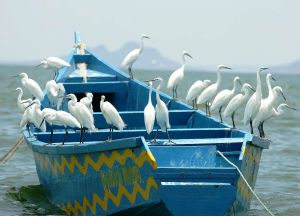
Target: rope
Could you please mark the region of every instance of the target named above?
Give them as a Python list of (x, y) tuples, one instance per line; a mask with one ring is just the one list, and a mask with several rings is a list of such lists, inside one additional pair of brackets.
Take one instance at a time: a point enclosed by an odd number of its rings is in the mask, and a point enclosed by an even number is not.
[(21, 144), (23, 143), (24, 139), (25, 138), (21, 135), (17, 141), (4, 156), (0, 158), (0, 163), (4, 163), (3, 164), (9, 160), (16, 152)]
[(224, 159), (231, 165), (236, 168), (242, 178), (243, 179), (250, 190), (256, 198), (264, 208), (271, 216), (275, 216), (266, 206), (257, 195), (251, 187), (242, 173), (238, 167), (233, 163), (225, 156), (224, 155), (224, 154), (217, 150), (217, 151), (223, 159)]

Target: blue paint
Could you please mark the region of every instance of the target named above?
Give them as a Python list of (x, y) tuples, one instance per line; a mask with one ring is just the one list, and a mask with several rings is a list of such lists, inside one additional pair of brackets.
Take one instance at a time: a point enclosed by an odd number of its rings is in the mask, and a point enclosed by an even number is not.
[[(99, 131), (84, 134), (84, 144), (79, 144), (79, 131), (69, 128), (69, 133), (65, 145), (61, 145), (65, 130), (61, 127), (54, 126), (53, 144), (44, 146), (49, 141), (50, 133), (48, 126), (46, 133), (39, 132), (33, 127), (29, 128), (35, 136), (30, 138), (27, 132), (23, 133), (28, 144), (34, 153), (38, 176), (41, 183), (45, 188), (51, 201), (55, 204), (65, 209), (68, 214), (75, 215), (106, 215), (114, 213), (125, 215), (228, 215), (248, 212), (252, 195), (247, 189), (236, 170), (220, 157), (215, 151), (220, 151), (241, 169), (250, 184), (254, 187), (259, 166), (262, 149), (269, 148), (269, 141), (263, 140), (244, 131), (231, 129), (227, 124), (220, 123), (217, 119), (208, 117), (201, 111), (192, 110), (190, 106), (180, 101), (172, 101), (169, 95), (160, 92), (161, 99), (168, 104), (171, 128), (168, 132), (177, 145), (166, 145), (167, 138), (166, 134), (159, 131), (156, 143), (150, 143), (152, 137), (147, 134), (144, 126), (143, 111), (148, 99), (148, 86), (144, 83), (137, 80), (129, 80), (127, 74), (112, 66), (88, 50), (82, 55), (78, 54), (74, 47), (67, 60), (72, 67), (60, 69), (57, 81), (63, 83), (67, 92), (82, 95), (86, 92), (94, 92), (94, 100), (98, 100), (102, 93), (118, 110), (128, 127), (123, 131), (115, 131), (112, 142), (105, 142), (109, 134), (108, 126), (97, 106), (94, 113), (95, 124)], [(82, 83), (82, 77), (76, 72), (78, 63), (87, 63), (88, 83)], [(80, 34), (75, 32), (75, 43), (81, 43)], [(49, 100), (45, 97), (42, 107), (47, 107)], [(152, 94), (152, 102), (156, 104), (155, 89)], [(64, 109), (68, 109), (65, 102)]]

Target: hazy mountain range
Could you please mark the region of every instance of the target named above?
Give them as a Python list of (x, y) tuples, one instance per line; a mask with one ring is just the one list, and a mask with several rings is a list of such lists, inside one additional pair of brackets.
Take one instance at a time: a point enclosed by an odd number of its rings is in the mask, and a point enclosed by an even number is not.
[[(158, 70), (174, 70), (179, 67), (182, 63), (173, 60), (163, 55), (158, 49), (151, 47), (146, 46), (142, 54), (139, 58), (135, 63), (133, 67), (135, 69)], [(117, 67), (121, 67), (121, 63), (127, 54), (132, 50), (139, 47), (139, 44), (136, 42), (128, 42), (118, 50), (110, 51), (103, 45), (101, 45), (94, 47), (90, 47), (88, 48), (98, 55), (107, 62)], [(262, 65), (269, 67), (271, 72), (278, 73), (300, 73), (300, 60), (298, 60), (293, 62), (282, 65), (272, 65), (274, 66), (266, 65)], [(244, 72), (255, 72), (259, 66), (255, 65), (230, 65), (235, 71)], [(188, 65), (188, 70), (215, 71), (216, 69), (216, 65), (197, 65)], [(19, 65), (37, 65), (41, 60), (35, 60), (37, 61), (23, 62), (13, 62), (15, 61), (7, 62), (0, 62), (0, 64)], [(67, 55), (61, 57), (65, 59)]]

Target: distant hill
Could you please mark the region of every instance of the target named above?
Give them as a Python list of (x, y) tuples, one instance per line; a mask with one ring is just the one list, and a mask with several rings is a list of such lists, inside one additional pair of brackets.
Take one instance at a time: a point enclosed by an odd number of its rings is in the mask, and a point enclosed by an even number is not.
[[(133, 67), (139, 69), (159, 70), (170, 69), (178, 67), (180, 64), (162, 55), (157, 49), (150, 47), (145, 46), (145, 47), (142, 54), (139, 59), (135, 63)], [(97, 54), (106, 61), (111, 64), (117, 67), (121, 67), (121, 63), (122, 61), (129, 52), (134, 49), (139, 47), (139, 44), (135, 42), (128, 42), (123, 46), (119, 49), (114, 51), (110, 51), (103, 45), (98, 46), (93, 48), (90, 48), (93, 52)]]
[(296, 73), (300, 74), (300, 60), (297, 60), (288, 64), (273, 66), (268, 67), (274, 72), (281, 73)]

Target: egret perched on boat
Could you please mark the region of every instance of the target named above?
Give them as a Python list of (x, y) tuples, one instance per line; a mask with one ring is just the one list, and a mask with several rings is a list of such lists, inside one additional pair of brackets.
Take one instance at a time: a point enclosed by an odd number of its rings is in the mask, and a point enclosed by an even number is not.
[(64, 145), (64, 143), (68, 134), (67, 126), (68, 127), (77, 128), (81, 128), (81, 126), (80, 124), (75, 117), (74, 118), (71, 114), (64, 111), (57, 111), (52, 109), (46, 108), (42, 110), (42, 111), (44, 118), (45, 121), (48, 122), (51, 127), (51, 134), (49, 143), (52, 143), (53, 130), (52, 125), (63, 126), (64, 126), (65, 130), (65, 134), (62, 141), (62, 145)]
[(203, 91), (197, 99), (197, 104), (201, 104), (205, 103), (206, 109), (206, 114), (209, 115), (210, 115), (210, 104), (217, 94), (220, 88), (221, 79), (221, 75), (220, 71), (223, 69), (231, 69), (231, 68), (224, 65), (219, 65), (217, 69), (217, 82), (210, 85), (205, 89)]
[(82, 103), (78, 102), (76, 96), (73, 94), (69, 94), (65, 97), (69, 99), (68, 105), (68, 109), (71, 114), (75, 117), (80, 124), (80, 143), (83, 143), (83, 135), (84, 127), (88, 129), (91, 132), (96, 130), (94, 123), (94, 118), (91, 114), (87, 107)]
[(57, 86), (58, 87), (57, 92), (57, 99), (55, 103), (56, 103), (56, 109), (59, 110), (61, 110), (59, 109), (63, 106), (63, 102), (65, 93), (65, 89), (63, 84), (62, 83), (58, 83)]
[(43, 90), (42, 92), (41, 88), (37, 82), (32, 79), (28, 78), (28, 75), (25, 73), (21, 73), (15, 77), (21, 77), (21, 82), (23, 89), (24, 89), (32, 94), (34, 98), (38, 98), (41, 102), (42, 101), (44, 97)]
[(269, 69), (265, 67), (261, 67), (257, 72), (256, 77), (257, 75), (257, 84), (256, 91), (251, 97), (248, 101), (246, 105), (244, 113), (243, 122), (245, 124), (249, 124), (250, 122), (250, 126), (251, 134), (253, 134), (253, 129), (252, 122), (255, 116), (259, 110), (261, 104), (262, 96), (261, 84), (261, 80), (260, 76), (261, 72), (267, 69)]
[(277, 86), (272, 89), (272, 91), (271, 96), (266, 98), (261, 101), (261, 104), (258, 112), (257, 113), (257, 114), (253, 120), (253, 127), (258, 127), (259, 133), (260, 133), (260, 137), (264, 137), (264, 132), (263, 125), (265, 120), (269, 119), (272, 115), (273, 111), (272, 113), (276, 100), (277, 101), (279, 96), (281, 95), (286, 102), (286, 99), (283, 93), (283, 91), (281, 87)]
[(224, 105), (225, 107), (228, 103), (234, 96), (238, 91), (237, 84), (238, 82), (241, 86), (241, 82), (239, 77), (235, 77), (233, 81), (233, 87), (231, 90), (227, 89), (221, 91), (217, 94), (212, 103), (211, 107), (211, 111), (213, 111), (213, 112), (217, 110), (219, 111), (220, 121), (223, 122), (222, 117), (222, 109)]
[(197, 108), (197, 97), (201, 94), (204, 89), (208, 87), (211, 83), (211, 81), (210, 80), (206, 80), (202, 81), (203, 80), (199, 80), (195, 82), (194, 82), (188, 91), (186, 98), (186, 102), (187, 100), (188, 102), (192, 101), (193, 108)]
[(127, 68), (128, 68), (130, 79), (133, 79), (132, 68), (133, 65), (135, 61), (136, 61), (143, 51), (144, 47), (143, 39), (148, 38), (146, 39), (150, 39), (151, 38), (146, 35), (142, 35), (140, 40), (140, 48), (135, 49), (128, 53), (126, 57), (124, 59), (122, 63), (121, 62), (122, 67)]
[(155, 120), (155, 109), (152, 103), (152, 99), (151, 101), (152, 95), (152, 81), (148, 81), (149, 83), (149, 93), (148, 102), (144, 110), (144, 121), (147, 133), (150, 134), (153, 130), (153, 128)]
[(39, 100), (38, 99), (34, 99), (31, 104), (26, 107), (22, 119), (20, 123), (20, 126), (21, 128), (25, 126), (26, 124), (31, 123), (35, 125), (35, 127), (39, 129), (43, 132), (47, 131), (46, 130), (46, 125), (47, 124), (43, 123), (43, 115), (40, 108), (41, 104)]
[[(163, 79), (159, 77), (156, 78), (152, 80), (155, 81), (159, 81), (159, 84), (156, 90), (156, 99), (157, 103), (155, 109), (156, 115), (156, 119), (158, 124), (163, 132), (166, 132), (169, 140), (168, 143), (173, 143), (175, 142), (171, 141), (168, 131), (169, 128), (171, 128), (169, 121), (169, 112), (167, 107), (165, 103), (160, 99), (159, 92), (163, 82)], [(158, 128), (157, 126), (157, 130), (158, 132)]]
[(58, 109), (60, 108), (62, 104), (63, 98), (65, 91), (65, 89), (62, 83), (56, 83), (56, 81), (55, 80), (51, 80), (46, 83), (46, 90), (50, 105), (51, 105), (51, 107)]
[(87, 96), (83, 98), (79, 101), (82, 103), (87, 107), (92, 115), (93, 115), (93, 107), (92, 103), (93, 99), (93, 94), (89, 92), (87, 92), (86, 95)]
[(37, 67), (41, 65), (46, 69), (47, 68), (54, 68), (55, 70), (55, 75), (53, 79), (55, 79), (55, 78), (58, 74), (58, 70), (64, 67), (71, 67), (71, 65), (69, 63), (62, 59), (57, 57), (48, 57), (48, 58), (41, 61), (39, 65), (35, 66)]
[(110, 136), (107, 141), (111, 141), (112, 140), (113, 128), (115, 127), (119, 129), (117, 130), (123, 130), (126, 126), (126, 124), (124, 122), (116, 109), (110, 102), (106, 101), (105, 100), (105, 96), (103, 95), (101, 96), (100, 107), (101, 111), (107, 123), (110, 127)]
[(244, 83), (241, 89), (241, 92), (245, 94), (238, 94), (231, 99), (228, 104), (223, 113), (224, 117), (231, 117), (233, 126), (233, 128), (236, 128), (234, 118), (235, 112), (248, 101), (251, 95), (251, 91), (255, 92), (255, 91), (250, 84), (246, 83)]
[(18, 92), (17, 103), (17, 105), (20, 111), (23, 112), (24, 112), (26, 107), (31, 104), (32, 100), (32, 99), (22, 100), (23, 92), (22, 88), (18, 87), (17, 89), (16, 87), (16, 92)]
[(285, 113), (284, 108), (288, 108), (294, 110), (296, 110), (297, 109), (288, 105), (289, 104), (282, 103), (277, 107), (277, 111), (274, 107), (268, 113), (267, 118), (265, 115), (263, 122), (259, 125), (256, 124), (260, 121), (256, 121), (258, 122), (253, 121), (253, 125), (254, 127), (258, 127), (260, 134), (261, 137), (265, 137), (265, 134), (263, 128), (263, 123), (269, 119), (274, 117), (278, 117), (284, 114)]
[(177, 88), (179, 83), (184, 77), (184, 73), (186, 61), (185, 56), (192, 58), (192, 57), (187, 51), (183, 51), (182, 58), (183, 63), (181, 67), (174, 71), (171, 75), (168, 81), (167, 88), (172, 88), (173, 90), (173, 99), (178, 97), (177, 92)]

